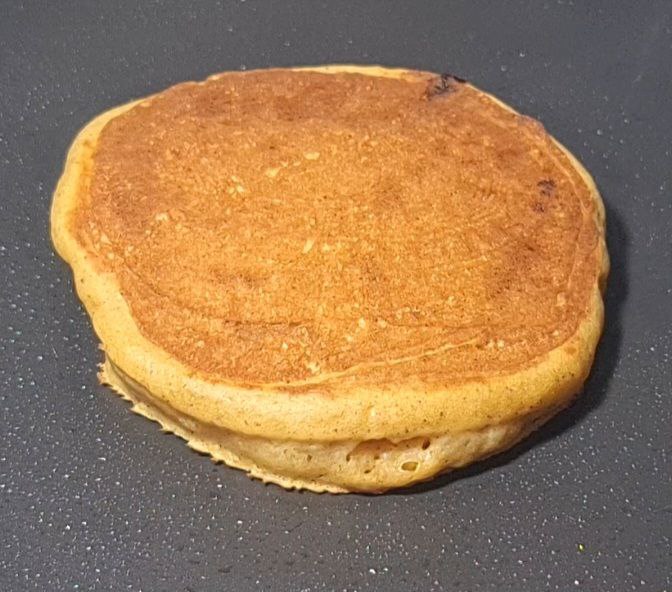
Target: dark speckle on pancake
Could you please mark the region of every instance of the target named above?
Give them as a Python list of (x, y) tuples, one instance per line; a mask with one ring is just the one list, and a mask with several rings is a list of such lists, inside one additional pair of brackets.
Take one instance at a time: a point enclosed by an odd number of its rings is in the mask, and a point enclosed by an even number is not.
[(554, 181), (551, 179), (543, 179), (537, 183), (541, 194), (547, 197), (551, 197), (555, 195), (556, 186)]
[(459, 84), (465, 83), (466, 80), (449, 73), (444, 73), (439, 76), (431, 80), (426, 91), (426, 96), (430, 99), (435, 97), (453, 93), (457, 90)]

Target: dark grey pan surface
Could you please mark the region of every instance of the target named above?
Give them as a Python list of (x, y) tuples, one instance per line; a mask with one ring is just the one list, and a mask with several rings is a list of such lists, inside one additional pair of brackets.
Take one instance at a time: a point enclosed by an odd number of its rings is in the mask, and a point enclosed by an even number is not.
[[(339, 590), (672, 591), (672, 411), (670, 355), (672, 342), (672, 2), (358, 2), (128, 2), (0, 2), (0, 590), (287, 591)], [(127, 404), (96, 383), (96, 366), (101, 357), (87, 317), (73, 294), (69, 270), (52, 252), (48, 235), (49, 204), (69, 142), (84, 122), (105, 109), (187, 79), (197, 79), (220, 70), (332, 62), (381, 63), (457, 73), (536, 118), (581, 158), (595, 177), (607, 204), (609, 245), (613, 266), (607, 301), (607, 327), (591, 377), (579, 402), (538, 434), (509, 453), (427, 485), (381, 497), (320, 495), (288, 492), (256, 482), (189, 450), (181, 441), (129, 411)]]

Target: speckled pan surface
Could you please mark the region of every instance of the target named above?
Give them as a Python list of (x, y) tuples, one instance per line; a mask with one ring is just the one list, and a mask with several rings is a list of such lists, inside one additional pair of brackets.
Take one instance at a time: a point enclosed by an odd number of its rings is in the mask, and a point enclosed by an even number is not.
[[(462, 3), (444, 7), (406, 3), (362, 3), (329, 7), (301, 2), (255, 3), (92, 4), (83, 2), (3, 5), (0, 9), (0, 291), (0, 505), (0, 590), (573, 590), (672, 590), (671, 379), (671, 313), (672, 115), (662, 107), (672, 91), (668, 70), (672, 55), (672, 8), (667, 1), (637, 6), (602, 1), (574, 7), (569, 3)], [(96, 385), (96, 341), (83, 312), (67, 294), (70, 273), (51, 251), (47, 233), (50, 198), (69, 141), (85, 122), (106, 108), (182, 81), (229, 69), (332, 62), (382, 63), (458, 73), (539, 120), (584, 162), (596, 180), (606, 204), (612, 270), (606, 302), (608, 322), (593, 373), (578, 404), (549, 424), (549, 430), (502, 457), (410, 492), (378, 498), (316, 496), (263, 487), (192, 452), (173, 436), (157, 437), (155, 426), (129, 413), (123, 401)]]

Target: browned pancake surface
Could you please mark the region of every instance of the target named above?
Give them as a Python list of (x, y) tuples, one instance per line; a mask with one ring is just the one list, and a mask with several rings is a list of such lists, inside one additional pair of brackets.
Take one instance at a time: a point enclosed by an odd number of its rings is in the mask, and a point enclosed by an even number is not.
[(539, 124), (511, 112), (468, 85), (423, 74), (401, 80), (358, 75), (276, 70), (226, 74), (202, 84), (183, 84), (154, 97), (109, 122), (99, 137), (86, 199), (79, 205), (74, 223), (77, 239), (97, 256), (99, 265), (115, 274), (141, 332), (180, 361), (214, 379), (246, 384), (287, 383), (286, 389), (333, 388), (336, 382), (396, 387), (409, 382), (442, 385), (515, 371), (564, 342), (577, 330), (593, 292), (599, 264), (595, 203), (589, 188)]

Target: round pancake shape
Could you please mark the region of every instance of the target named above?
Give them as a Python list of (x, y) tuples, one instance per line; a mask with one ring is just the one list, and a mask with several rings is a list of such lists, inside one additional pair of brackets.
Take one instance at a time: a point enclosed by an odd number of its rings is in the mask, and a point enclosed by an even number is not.
[(379, 492), (416, 483), (508, 448), (572, 401), (589, 372), (603, 323), (602, 295), (608, 270), (603, 206), (594, 182), (578, 161), (536, 122), (452, 75), (376, 67), (326, 66), (312, 68), (227, 72), (198, 83), (186, 83), (99, 115), (80, 132), (71, 148), (52, 206), (52, 237), (57, 250), (72, 267), (76, 286), (106, 353), (100, 379), (133, 402), (133, 408), (186, 440), (191, 446), (251, 475), (283, 486), (335, 492)]

